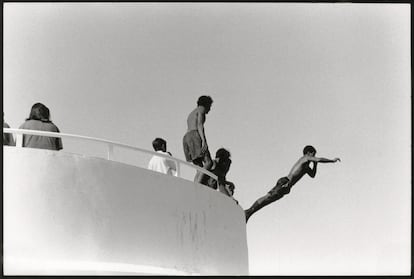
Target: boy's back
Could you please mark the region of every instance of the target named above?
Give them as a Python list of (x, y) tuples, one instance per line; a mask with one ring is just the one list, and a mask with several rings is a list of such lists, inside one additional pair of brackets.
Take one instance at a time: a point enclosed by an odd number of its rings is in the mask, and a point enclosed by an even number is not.
[[(200, 109), (200, 107), (196, 107), (188, 116), (187, 121), (187, 131), (198, 130), (198, 118), (203, 116), (203, 114)], [(204, 121), (201, 122), (204, 123)], [(203, 120), (205, 120), (204, 118)]]

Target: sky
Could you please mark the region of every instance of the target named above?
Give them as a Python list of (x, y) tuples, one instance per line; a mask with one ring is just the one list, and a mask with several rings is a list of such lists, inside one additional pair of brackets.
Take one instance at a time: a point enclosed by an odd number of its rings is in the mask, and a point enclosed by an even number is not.
[[(305, 177), (292, 188), (290, 194), (252, 215), (247, 226), (250, 275), (409, 275), (411, 270), (411, 87), (410, 4), (293, 3), (5, 3), (3, 7), (3, 108), (6, 122), (13, 128), (18, 128), (28, 116), (32, 105), (40, 101), (50, 108), (52, 120), (62, 132), (106, 139), (152, 150), (151, 142), (156, 137), (165, 138), (174, 157), (185, 160), (182, 143), (188, 113), (195, 108), (198, 96), (209, 95), (215, 100), (205, 122), (205, 132), (211, 153), (223, 146), (230, 150), (233, 162), (227, 178), (236, 184), (235, 196), (244, 210), (269, 191), (280, 177), (286, 176), (306, 145), (314, 145), (318, 157), (341, 158), (341, 163), (319, 164), (316, 178)], [(105, 157), (105, 146), (66, 140), (63, 151)], [(140, 154), (119, 151), (117, 159), (132, 163)]]

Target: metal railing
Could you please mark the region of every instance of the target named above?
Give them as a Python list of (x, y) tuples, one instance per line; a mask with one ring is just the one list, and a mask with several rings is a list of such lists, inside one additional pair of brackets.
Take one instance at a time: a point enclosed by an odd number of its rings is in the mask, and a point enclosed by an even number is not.
[(114, 147), (119, 147), (131, 150), (149, 154), (165, 158), (171, 160), (175, 162), (177, 167), (177, 176), (181, 177), (180, 176), (180, 163), (187, 166), (211, 177), (216, 180), (218, 179), (216, 175), (212, 173), (207, 170), (172, 156), (166, 155), (156, 152), (136, 147), (121, 143), (98, 138), (77, 135), (71, 134), (50, 132), (34, 130), (21, 129), (7, 128), (3, 128), (3, 133), (16, 134), (16, 147), (19, 148), (23, 147), (23, 139), (22, 135), (24, 134), (42, 136), (52, 137), (59, 138), (68, 138), (84, 140), (95, 142), (103, 143), (107, 145), (107, 160), (113, 160), (114, 156)]

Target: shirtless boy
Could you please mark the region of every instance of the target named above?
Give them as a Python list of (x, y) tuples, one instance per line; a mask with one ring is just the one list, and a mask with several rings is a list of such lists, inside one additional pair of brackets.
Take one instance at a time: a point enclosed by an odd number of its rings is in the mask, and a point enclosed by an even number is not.
[[(200, 96), (197, 102), (197, 106), (189, 115), (187, 119), (187, 131), (183, 138), (183, 146), (186, 160), (193, 163), (198, 166), (202, 167), (208, 170), (212, 167), (212, 161), (210, 153), (208, 147), (207, 141), (205, 136), (204, 125), (206, 119), (206, 115), (210, 111), (213, 101), (210, 96)], [(204, 175), (198, 171), (193, 181), (200, 183)]]
[(232, 161), (230, 152), (224, 148), (221, 148), (216, 151), (216, 155), (214, 160), (212, 160), (212, 166), (210, 171), (218, 177), (218, 180), (215, 180), (214, 178), (206, 176), (207, 175), (203, 176), (201, 183), (206, 185), (211, 188), (217, 190), (217, 189), (228, 196), (233, 196), (231, 191), (235, 191), (230, 189), (232, 186), (234, 189), (234, 184), (226, 179), (226, 176), (230, 168)]
[[(317, 163), (334, 163), (341, 160), (338, 158), (331, 159), (321, 158), (315, 157), (316, 149), (312, 146), (309, 145), (304, 148), (303, 153), (304, 155), (295, 163), (287, 177), (283, 177), (278, 180), (276, 186), (274, 187), (264, 196), (255, 201), (254, 203), (249, 209), (245, 210), (246, 223), (251, 216), (251, 215), (265, 206), (281, 198), (285, 195), (289, 193), (292, 186), (294, 185), (306, 174), (313, 178), (315, 177), (317, 169)], [(309, 166), (312, 161), (313, 163), (313, 169)]]

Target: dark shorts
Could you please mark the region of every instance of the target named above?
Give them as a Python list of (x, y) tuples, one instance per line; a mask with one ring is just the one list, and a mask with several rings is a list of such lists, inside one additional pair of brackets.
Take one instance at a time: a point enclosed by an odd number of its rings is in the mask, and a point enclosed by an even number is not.
[(273, 196), (273, 195), (277, 195), (279, 194), (283, 196), (284, 195), (289, 193), (291, 188), (291, 187), (289, 184), (290, 180), (286, 177), (282, 177), (277, 181), (276, 186), (273, 187), (268, 193)]
[(201, 152), (202, 142), (201, 138), (197, 130), (194, 130), (187, 132), (183, 138), (183, 147), (186, 160), (186, 161), (190, 162), (194, 162), (195, 160), (199, 160), (203, 159), (205, 161), (207, 159), (204, 159), (209, 153), (207, 149), (207, 151), (203, 153)]

